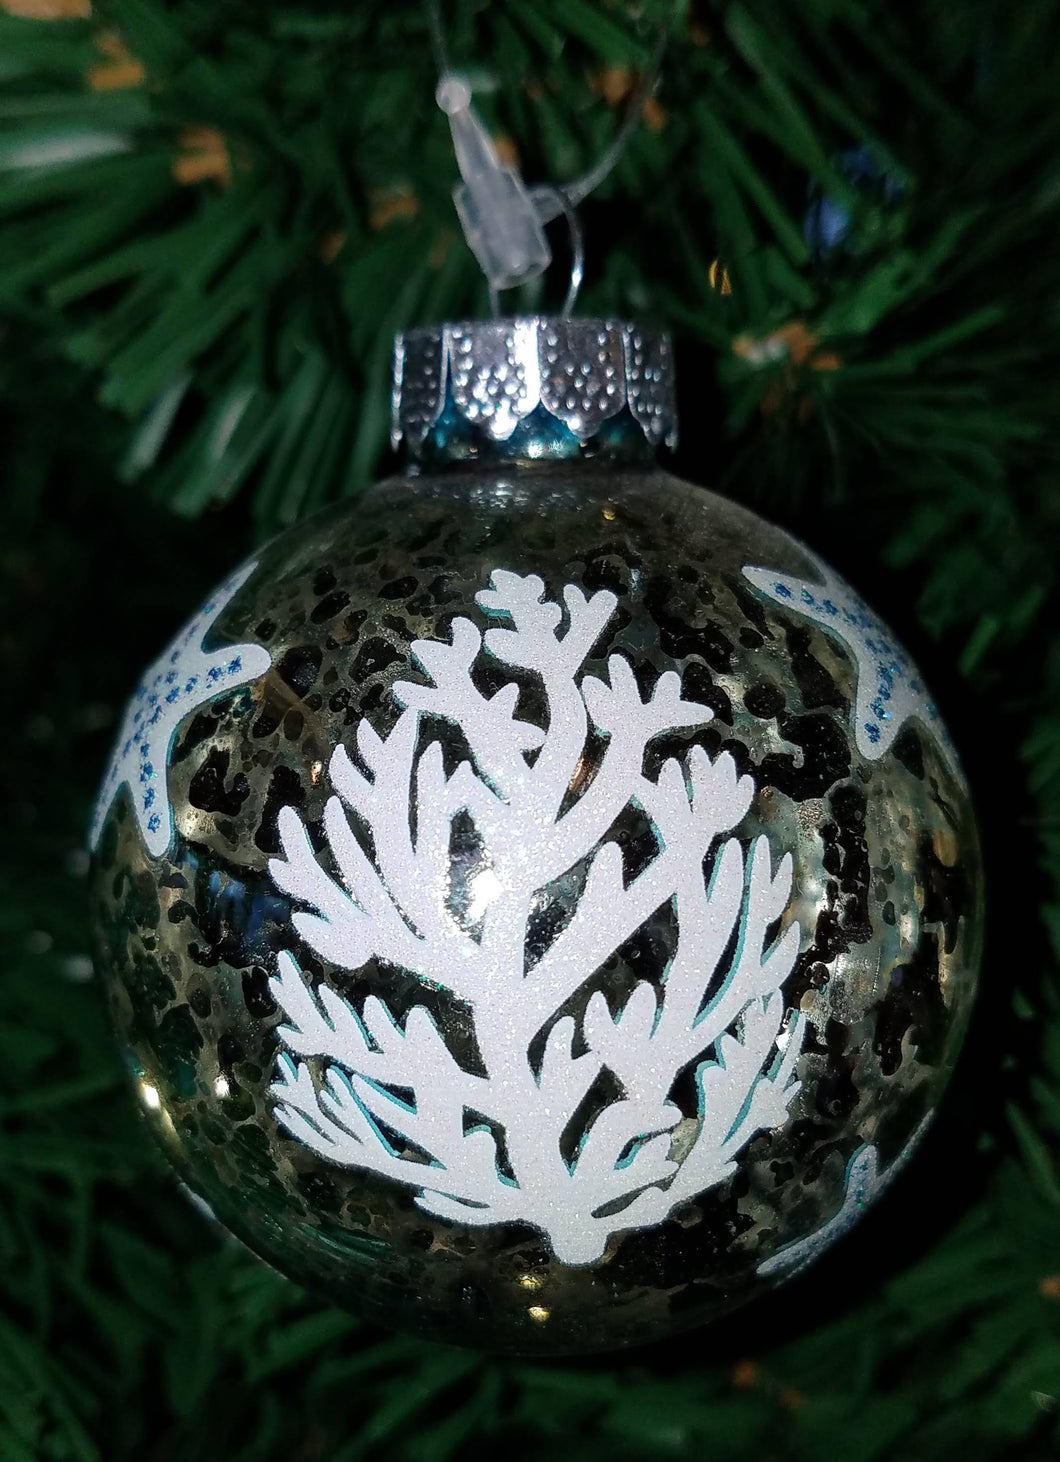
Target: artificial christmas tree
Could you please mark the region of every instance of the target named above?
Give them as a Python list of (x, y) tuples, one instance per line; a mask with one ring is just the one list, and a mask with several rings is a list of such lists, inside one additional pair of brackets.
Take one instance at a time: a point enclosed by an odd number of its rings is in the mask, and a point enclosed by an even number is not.
[[(473, 1444), (518, 1455), (783, 1457), (1045, 1457), (1055, 1445), (1060, 1345), (1056, 1081), (1060, 1010), (1053, 948), (1060, 666), (1055, 659), (1058, 345), (1056, 341), (1056, 6), (919, 8), (717, 3), (646, 18), (604, 3), (454, 5), (447, 17), (452, 64), (476, 71), (475, 100), (499, 146), (530, 181), (576, 177), (605, 150), (653, 57), (660, 24), (672, 34), (660, 85), (609, 180), (584, 204), (586, 313), (667, 321), (681, 366), (683, 435), (677, 470), (783, 522), (880, 607), (929, 674), (974, 786), (992, 892), (991, 970), (957, 1077), (922, 1153), (857, 1234), (782, 1291), (716, 1326), (627, 1358), (531, 1365), (389, 1336), (319, 1304), (224, 1240), (179, 1194), (130, 1116), (87, 962), (82, 833), (131, 678), (221, 577), (275, 529), (378, 478), (387, 441), (390, 340), (399, 329), (485, 313), (488, 297), (451, 210), (455, 168), (424, 16), (417, 6), (168, 5), (134, 0), (68, 20), (1, 16), (0, 307), (3, 311), (5, 673), (13, 704), (5, 780), (4, 1275), (2, 1446), (15, 1457), (366, 1455), (444, 1459)], [(531, 285), (517, 309), (553, 308)]]

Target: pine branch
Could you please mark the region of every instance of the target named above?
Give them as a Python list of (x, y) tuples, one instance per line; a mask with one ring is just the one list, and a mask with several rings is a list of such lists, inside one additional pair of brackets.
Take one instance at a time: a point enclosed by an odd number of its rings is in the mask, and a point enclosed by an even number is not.
[[(1057, 289), (1058, 5), (917, 7), (827, 1), (700, 3), (679, 20), (653, 119), (585, 213), (591, 247), (586, 309), (657, 314), (676, 327), (696, 408), (716, 387), (721, 430), (686, 411), (686, 467), (827, 537), (911, 605), (954, 666), (953, 703), (990, 730), (973, 770), (988, 847), (1022, 850), (999, 874), (1031, 948), (991, 983), (967, 1081), (958, 1075), (953, 1118), (867, 1232), (782, 1300), (784, 1341), (761, 1307), (681, 1350), (598, 1366), (527, 1367), (367, 1332), (351, 1316), (320, 1309), (189, 1211), (136, 1129), (92, 988), (75, 983), (87, 957), (76, 859), (105, 737), (89, 710), (121, 701), (132, 661), (147, 662), (200, 589), (231, 567), (231, 547), (152, 514), (143, 490), (185, 517), (241, 495), (265, 530), (374, 477), (384, 438), (390, 330), (485, 306), (450, 213), (451, 165), (419, 5), (121, 3), (54, 25), (0, 15), (0, 434), (5, 442), (2, 565), (19, 631), (3, 642), (13, 753), (3, 759), (9, 836), (0, 855), (5, 942), (0, 1452), (15, 1458), (186, 1456), (370, 1456), (438, 1462), (476, 1447), (524, 1458), (832, 1458), (1045, 1456), (1056, 1443), (1056, 1153), (1059, 1145), (1060, 665), (1056, 655)], [(609, 6), (449, 5), (455, 54), (500, 80), (481, 105), (518, 146), (528, 178), (566, 177), (591, 163), (616, 126), (600, 71), (639, 60), (644, 40)], [(100, 32), (115, 28), (149, 84), (94, 90)], [(563, 1020), (552, 1026), (542, 1070), (572, 1102), (584, 1077)], [(64, 631), (87, 605), (130, 637), (127, 656), (100, 642), (71, 651)], [(843, 237), (825, 251), (805, 239), (826, 199)], [(843, 155), (864, 147), (884, 175), (853, 181)], [(133, 498), (112, 482), (116, 463), (139, 481)]]

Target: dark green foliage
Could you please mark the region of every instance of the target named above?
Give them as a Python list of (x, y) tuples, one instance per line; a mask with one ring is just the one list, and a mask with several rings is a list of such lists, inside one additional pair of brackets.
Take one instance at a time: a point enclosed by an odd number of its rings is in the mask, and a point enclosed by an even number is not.
[[(311, 1301), (228, 1242), (186, 1203), (138, 1127), (85, 965), (84, 901), (78, 847), (119, 701), (167, 633), (257, 534), (374, 477), (385, 446), (390, 334), (401, 326), (484, 308), (484, 290), (459, 239), (449, 195), (454, 172), (421, 8), (407, 1), (115, 0), (91, 23), (47, 24), (0, 15), (0, 354), (2, 669), (8, 700), (2, 786), (0, 1122), (0, 1458), (13, 1462), (389, 1458), (441, 1462), (467, 1454), (639, 1462), (643, 1459), (1043, 1459), (1057, 1454), (1060, 1407), (1060, 676), (1055, 565), (1060, 513), (1060, 5), (1053, 0), (973, 0), (900, 6), (876, 0), (719, 0), (676, 13), (659, 98), (665, 125), (637, 133), (616, 172), (583, 210), (590, 253), (585, 309), (653, 315), (674, 326), (684, 378), (683, 471), (779, 515), (848, 573), (912, 645), (939, 691), (979, 796), (994, 904), (985, 993), (959, 1075), (926, 1151), (862, 1230), (808, 1276), (732, 1323), (638, 1355), (548, 1366), (505, 1362), (380, 1334)], [(454, 57), (497, 80), (481, 109), (518, 143), (528, 180), (570, 177), (595, 160), (618, 121), (586, 79), (606, 64), (643, 65), (654, 40), (615, 0), (465, 0), (448, 8)], [(219, 128), (230, 148), (232, 186), (174, 180), (185, 128)], [(85, 85), (105, 25), (146, 65), (148, 84), (107, 91)], [(823, 259), (807, 244), (802, 218), (824, 194), (852, 214), (846, 241)], [(860, 145), (891, 178), (855, 187), (837, 159)], [(710, 286), (713, 259), (729, 269), (731, 294)]]

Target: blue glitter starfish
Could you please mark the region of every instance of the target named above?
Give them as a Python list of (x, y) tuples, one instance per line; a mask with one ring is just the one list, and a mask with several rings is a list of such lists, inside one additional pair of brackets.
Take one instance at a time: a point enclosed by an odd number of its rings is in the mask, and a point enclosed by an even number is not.
[(917, 669), (893, 635), (843, 579), (820, 560), (815, 560), (823, 584), (759, 567), (745, 566), (742, 573), (758, 590), (783, 607), (807, 616), (844, 643), (856, 659), (857, 683), (854, 711), (856, 744), (863, 756), (872, 761), (882, 757), (892, 746), (906, 720), (917, 719), (934, 737), (942, 754), (959, 781), (964, 780), (959, 761), (934, 703), (929, 699)]
[(781, 1274), (791, 1277), (805, 1269), (834, 1242), (851, 1229), (883, 1187), (878, 1169), (878, 1154), (875, 1146), (867, 1145), (858, 1149), (848, 1164), (845, 1195), (840, 1209), (817, 1230), (806, 1237), (783, 1247), (757, 1267), (757, 1274), (763, 1277)]
[(875, 1145), (864, 1144), (852, 1156), (847, 1166), (845, 1195), (839, 1210), (815, 1232), (783, 1247), (757, 1267), (758, 1275), (767, 1277), (781, 1273), (790, 1278), (801, 1272), (838, 1239), (850, 1230), (907, 1164), (932, 1120), (933, 1112), (929, 1112), (914, 1131), (905, 1147), (886, 1169), (880, 1172), (878, 1150)]
[(252, 560), (227, 579), (177, 635), (146, 672), (127, 707), (109, 768), (95, 806), (89, 841), (95, 849), (107, 813), (121, 785), (128, 785), (145, 845), (153, 858), (165, 853), (172, 835), (172, 813), (168, 790), (168, 760), (174, 733), (185, 716), (221, 693), (236, 688), (264, 674), (272, 664), (269, 652), (258, 644), (241, 644), (204, 652), (201, 643), (219, 616), (257, 566)]

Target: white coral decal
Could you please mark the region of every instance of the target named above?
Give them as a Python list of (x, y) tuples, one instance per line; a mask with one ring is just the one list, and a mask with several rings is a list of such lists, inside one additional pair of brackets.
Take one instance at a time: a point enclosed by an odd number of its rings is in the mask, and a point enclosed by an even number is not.
[[(799, 951), (800, 927), (792, 921), (769, 943), (788, 906), (792, 875), (789, 855), (774, 868), (765, 836), (745, 849), (731, 833), (749, 810), (754, 786), (725, 753), (715, 759), (693, 744), (684, 763), (667, 758), (654, 781), (644, 773), (645, 749), (655, 737), (710, 721), (710, 708), (684, 699), (678, 674), (663, 672), (645, 700), (624, 657), (610, 656), (607, 681), (578, 672), (616, 609), (615, 595), (565, 586), (562, 605), (545, 598), (541, 578), (497, 570), (477, 603), (505, 625), (482, 632), (467, 617), (454, 620), (450, 643), (417, 640), (411, 651), (430, 683), (397, 682), (392, 693), (402, 712), (384, 739), (363, 719), (357, 729), (358, 766), (340, 745), (329, 762), (334, 789), (323, 820), (337, 879), (322, 866), (296, 809), (285, 808), (278, 823), (283, 856), (269, 865), (277, 885), (305, 907), (293, 917), (299, 935), (322, 958), (351, 972), (378, 958), (451, 995), (468, 1011), (480, 1061), (460, 1064), (427, 1008), (416, 1004), (402, 1021), (375, 995), (359, 1011), (324, 983), (313, 991), (290, 953), (281, 953), (271, 987), (287, 1018), (274, 1093), (278, 1120), (313, 1151), (339, 1164), (364, 1168), (417, 1188), (416, 1203), (430, 1214), (466, 1224), (526, 1223), (544, 1232), (562, 1263), (592, 1263), (615, 1232), (660, 1223), (674, 1208), (732, 1175), (736, 1157), (755, 1133), (782, 1123), (799, 1084), (794, 1073), (804, 1034), (798, 1013), (786, 1011), (781, 988)], [(599, 989), (583, 998), (602, 965), (652, 917), (670, 906), (676, 945), (658, 984), (642, 979), (616, 1010)], [(547, 730), (517, 717), (517, 682), (485, 695), (472, 671), (489, 659), (533, 676), (548, 703)], [(584, 883), (564, 926), (538, 954), (527, 928), (554, 884), (582, 869)], [(613, 824), (631, 804), (649, 818), (657, 848), (646, 868), (627, 880)], [(478, 840), (459, 909), (451, 839), (458, 816)], [(439, 720), (459, 729), (471, 757), (447, 773), (441, 743), (421, 734)], [(686, 1119), (671, 1097), (676, 1078), (692, 1069), (699, 1111)], [(593, 777), (586, 748), (593, 731), (606, 741)]]

